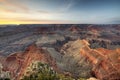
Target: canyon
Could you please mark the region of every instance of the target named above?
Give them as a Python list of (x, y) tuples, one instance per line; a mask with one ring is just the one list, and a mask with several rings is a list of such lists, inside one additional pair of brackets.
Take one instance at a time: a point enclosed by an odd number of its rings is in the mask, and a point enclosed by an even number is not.
[(10, 78), (13, 80), (20, 80), (24, 75), (27, 68), (28, 67), (29, 67), (32, 62), (39, 61), (50, 65), (57, 72), (63, 74), (67, 76), (70, 76), (76, 79), (80, 78), (78, 77), (89, 79), (87, 78), (94, 77), (100, 80), (120, 80), (120, 25), (102, 25), (82, 24), (54, 24), (44, 25), (40, 24), (42, 25), (8, 25), (4, 27), (0, 27), (0, 62), (3, 67), (2, 71), (6, 71), (10, 73)]

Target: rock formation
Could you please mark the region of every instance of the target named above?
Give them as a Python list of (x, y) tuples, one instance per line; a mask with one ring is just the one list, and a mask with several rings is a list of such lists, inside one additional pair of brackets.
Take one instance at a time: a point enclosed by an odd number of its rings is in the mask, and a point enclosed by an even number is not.
[(3, 58), (1, 62), (3, 64), (4, 70), (12, 72), (11, 73), (11, 77), (15, 80), (19, 80), (21, 76), (22, 77), (24, 73), (24, 72), (29, 65), (33, 62), (35, 61), (39, 61), (47, 63), (54, 67), (56, 69), (57, 69), (56, 66), (55, 61), (51, 58), (49, 54), (45, 53), (42, 49), (37, 47), (37, 46), (33, 44), (34, 45), (29, 46), (25, 51), (26, 52), (21, 53), (17, 53), (9, 55), (7, 58)]
[[(78, 68), (74, 66), (74, 68), (76, 68), (78, 73), (80, 74), (79, 69), (82, 70), (83, 73), (85, 73), (84, 76), (87, 75), (89, 75), (86, 73), (90, 73), (93, 76), (101, 80), (120, 80), (120, 48), (114, 50), (110, 50), (102, 48), (92, 49), (88, 46), (91, 45), (85, 40), (76, 40), (78, 41), (73, 41), (69, 42), (62, 47), (62, 49), (61, 54), (62, 52), (65, 56), (67, 53), (67, 57), (69, 55), (73, 56), (69, 59), (73, 59), (74, 57), (74, 61), (77, 60), (78, 64), (75, 65), (81, 65), (81, 64), (85, 66), (83, 67)], [(70, 71), (73, 69), (71, 67), (70, 70), (69, 69), (70, 65), (72, 62), (72, 60), (69, 61), (71, 62), (67, 62), (69, 66), (67, 68), (68, 71)], [(66, 57), (66, 60), (63, 58), (65, 62), (67, 59)], [(90, 68), (92, 65), (92, 69)], [(82, 77), (83, 77), (83, 76), (81, 73)], [(81, 61), (82, 59), (82, 63)]]
[(99, 79), (102, 80), (119, 80), (120, 78), (120, 49), (112, 50), (105, 49), (103, 48), (91, 49), (87, 46), (89, 45), (84, 46), (84, 47), (80, 49), (80, 54), (82, 54), (85, 58), (86, 56), (86, 58), (93, 66), (92, 70), (94, 75)]
[(74, 33), (78, 33), (81, 29), (75, 25), (72, 25), (68, 30)]
[(61, 49), (61, 54), (63, 54), (62, 64), (63, 64), (61, 67), (63, 71), (67, 71), (71, 73), (73, 76), (73, 77), (77, 78), (80, 77), (84, 78), (88, 78), (92, 76), (91, 73), (92, 69), (91, 68), (91, 64), (88, 63), (90, 62), (86, 62), (85, 57), (84, 57), (80, 54), (80, 50), (85, 44), (89, 44), (87, 41), (83, 40), (78, 40), (74, 41), (70, 41), (64, 45)]

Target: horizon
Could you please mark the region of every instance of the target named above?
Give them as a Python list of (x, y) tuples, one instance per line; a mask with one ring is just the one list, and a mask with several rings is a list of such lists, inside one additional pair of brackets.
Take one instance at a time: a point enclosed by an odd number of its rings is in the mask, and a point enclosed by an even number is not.
[(99, 0), (101, 1), (95, 0), (90, 0), (92, 1), (86, 0), (43, 0), (22, 0), (0, 0), (0, 25), (11, 25), (28, 24), (120, 24), (120, 0)]
[(70, 24), (64, 23), (66, 24), (0, 24), (0, 28), (2, 26), (8, 27), (6, 26), (13, 26), (26, 25), (120, 25), (120, 24)]

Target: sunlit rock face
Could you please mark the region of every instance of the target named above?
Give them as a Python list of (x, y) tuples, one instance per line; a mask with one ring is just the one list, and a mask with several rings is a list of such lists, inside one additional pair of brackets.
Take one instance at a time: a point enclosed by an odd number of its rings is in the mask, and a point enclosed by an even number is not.
[[(64, 64), (66, 61), (66, 65), (69, 65), (69, 67), (68, 67), (65, 69), (65, 66), (64, 69), (65, 70), (67, 70), (71, 72), (72, 74), (73, 67), (74, 64), (75, 66), (75, 61), (77, 66), (78, 67), (74, 66), (74, 67), (76, 70), (76, 72), (74, 69), (73, 73), (73, 74), (77, 73), (78, 71), (79, 75), (79, 76), (83, 77), (82, 73), (80, 74), (79, 70), (84, 73), (84, 77), (86, 74), (88, 77), (89, 74), (91, 75), (96, 77), (101, 80), (108, 80), (112, 79), (115, 80), (119, 80), (120, 78), (120, 70), (119, 72), (120, 66), (120, 50), (119, 48), (114, 50), (110, 50), (102, 48), (92, 49), (89, 47), (89, 43), (85, 40), (75, 40), (77, 41), (72, 41), (67, 43), (62, 47), (61, 52), (64, 56), (63, 55), (64, 62), (63, 60)], [(85, 66), (80, 66), (78, 65), (82, 65), (81, 64)], [(70, 66), (71, 63), (72, 64), (71, 66), (72, 66), (71, 68)], [(86, 73), (90, 73), (88, 74)], [(75, 71), (75, 73), (74, 72)]]
[(81, 54), (85, 57), (86, 57), (87, 60), (93, 65), (92, 68), (93, 74), (98, 78), (102, 80), (119, 80), (120, 78), (120, 58), (119, 60), (120, 56), (120, 47), (119, 49), (111, 50), (105, 49), (103, 48), (91, 49), (86, 46), (81, 49), (80, 50), (80, 54)]
[(88, 42), (84, 40), (79, 40), (79, 39), (75, 41), (71, 41), (67, 43), (64, 45), (63, 46), (61, 49), (61, 54), (63, 54), (63, 61), (62, 59), (63, 65), (61, 65), (61, 68), (65, 71), (71, 72), (74, 77), (81, 77), (88, 78), (93, 75), (91, 75), (92, 69), (91, 64), (85, 60), (87, 59), (80, 54), (80, 49), (81, 49), (85, 46), (90, 44)]
[(93, 77), (90, 78), (86, 80), (100, 80)]

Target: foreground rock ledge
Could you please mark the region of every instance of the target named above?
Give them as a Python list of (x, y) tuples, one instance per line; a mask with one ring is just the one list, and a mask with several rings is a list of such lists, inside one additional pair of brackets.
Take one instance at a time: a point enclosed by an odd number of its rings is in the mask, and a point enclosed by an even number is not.
[(55, 61), (52, 59), (50, 55), (46, 53), (40, 48), (39, 48), (34, 44), (33, 44), (27, 48), (25, 52), (21, 53), (18, 53), (12, 54), (7, 57), (0, 56), (1, 60), (0, 58), (0, 64), (1, 62), (3, 66), (3, 70), (6, 71), (10, 71), (11, 75), (11, 79), (14, 80), (20, 80), (20, 79), (23, 75), (25, 72), (27, 68), (32, 62), (36, 61), (40, 61), (51, 65), (55, 70), (56, 66)]

